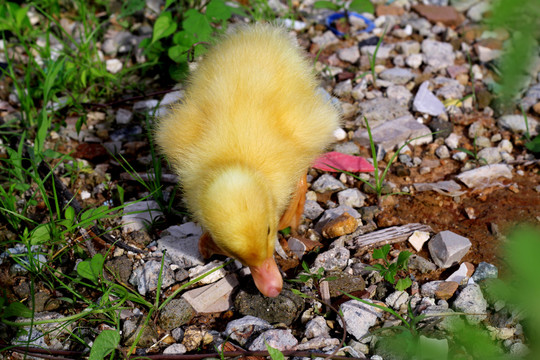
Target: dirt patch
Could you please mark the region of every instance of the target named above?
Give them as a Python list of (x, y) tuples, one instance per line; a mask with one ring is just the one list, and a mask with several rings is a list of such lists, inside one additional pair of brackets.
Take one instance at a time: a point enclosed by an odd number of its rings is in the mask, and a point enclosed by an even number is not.
[[(442, 195), (432, 191), (417, 193), (412, 196), (400, 195), (395, 195), (389, 200), (383, 201), (383, 210), (377, 218), (377, 223), (380, 228), (417, 222), (426, 224), (432, 227), (435, 232), (449, 230), (468, 238), (472, 243), (472, 247), (463, 260), (470, 262), (476, 265), (482, 261), (493, 263), (504, 270), (504, 260), (500, 257), (501, 235), (507, 234), (512, 227), (521, 223), (537, 223), (540, 218), (540, 194), (534, 188), (540, 184), (540, 175), (533, 170), (529, 170), (522, 176), (516, 176), (510, 181), (501, 182), (501, 186), (495, 186), (477, 190), (470, 190), (457, 198)], [(423, 250), (420, 255), (428, 257), (427, 250)]]

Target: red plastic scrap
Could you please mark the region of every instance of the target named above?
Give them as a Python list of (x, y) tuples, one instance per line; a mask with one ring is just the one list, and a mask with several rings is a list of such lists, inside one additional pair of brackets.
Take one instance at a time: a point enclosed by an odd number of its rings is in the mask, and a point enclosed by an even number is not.
[(374, 171), (374, 167), (367, 160), (362, 157), (345, 154), (337, 152), (329, 152), (322, 155), (316, 159), (312, 167), (320, 170), (332, 172), (336, 172), (340, 170), (351, 172), (370, 172)]

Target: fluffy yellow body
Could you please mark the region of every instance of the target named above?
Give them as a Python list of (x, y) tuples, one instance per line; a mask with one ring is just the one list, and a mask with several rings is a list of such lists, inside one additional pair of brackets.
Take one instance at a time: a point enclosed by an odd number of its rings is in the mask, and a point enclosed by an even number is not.
[[(265, 295), (276, 296), (281, 289), (281, 277), (273, 260), (273, 255), (279, 218), (286, 209), (297, 184), (313, 161), (333, 139), (332, 133), (339, 125), (339, 117), (334, 107), (316, 90), (317, 84), (312, 68), (292, 38), (281, 28), (260, 24), (240, 28), (224, 38), (208, 52), (191, 77), (183, 101), (171, 108), (170, 112), (158, 122), (156, 137), (157, 143), (179, 176), (186, 204), (198, 222), (207, 230), (222, 253), (236, 258), (251, 268), (257, 286)], [(275, 267), (270, 275), (265, 273), (265, 267)], [(262, 279), (254, 274), (263, 271)], [(276, 271), (279, 278), (279, 290), (276, 278)]]

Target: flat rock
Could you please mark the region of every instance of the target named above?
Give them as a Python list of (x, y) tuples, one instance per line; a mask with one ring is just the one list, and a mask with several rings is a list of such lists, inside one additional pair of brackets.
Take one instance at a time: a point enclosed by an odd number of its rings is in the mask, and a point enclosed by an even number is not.
[(444, 195), (453, 196), (458, 196), (463, 193), (459, 184), (452, 180), (448, 180), (446, 181), (441, 181), (434, 183), (416, 183), (413, 185), (416, 191), (420, 192), (427, 191), (435, 191)]
[(407, 83), (415, 77), (415, 74), (408, 69), (396, 67), (384, 70), (378, 75), (381, 79), (389, 81), (397, 85), (403, 85)]
[(346, 189), (346, 187), (342, 182), (338, 180), (330, 174), (324, 174), (318, 178), (312, 185), (312, 190), (317, 192), (322, 193), (329, 191), (333, 191), (342, 190)]
[(494, 164), (490, 165), (486, 165), (472, 170), (470, 170), (463, 172), (456, 177), (466, 185), (466, 186), (470, 188), (483, 187), (498, 185), (497, 179), (501, 177), (511, 179), (512, 175), (511, 166), (503, 164)]
[(315, 272), (321, 267), (325, 269), (325, 271), (338, 270), (343, 270), (347, 266), (350, 255), (350, 251), (344, 247), (336, 246), (331, 249), (318, 255), (315, 260), (311, 268)]
[(307, 249), (307, 247), (305, 243), (294, 237), (290, 237), (288, 240), (288, 244), (289, 250), (293, 252), (296, 256), (297, 258), (301, 260)]
[(202, 256), (199, 252), (198, 245), (199, 239), (202, 234), (202, 229), (194, 223), (190, 222), (177, 226), (172, 226), (163, 231), (161, 239), (158, 240), (158, 251), (161, 252), (165, 250), (167, 251), (166, 255), (171, 259), (173, 263), (183, 268), (186, 268), (204, 264), (204, 260)]
[(316, 202), (318, 201), (310, 200), (306, 200), (305, 204), (304, 205), (304, 214), (308, 219), (313, 220), (314, 220), (320, 216), (324, 211), (324, 209)]
[(459, 268), (446, 279), (446, 281), (450, 281), (458, 283), (460, 285), (465, 285), (474, 272), (474, 265), (470, 263), (466, 262), (465, 262), (461, 264)]
[(352, 216), (346, 212), (326, 223), (322, 229), (322, 235), (326, 238), (334, 238), (345, 235), (349, 234), (355, 231), (359, 225), (357, 219)]
[[(215, 260), (205, 265), (201, 265), (191, 268), (188, 272), (190, 280), (193, 280), (198, 277), (202, 275), (223, 264), (223, 261)], [(227, 271), (223, 268), (222, 268), (206, 276), (195, 284), (201, 285), (205, 285), (214, 283), (227, 275)]]
[(341, 205), (337, 207), (325, 210), (325, 211), (315, 226), (315, 230), (320, 233), (321, 233), (324, 226), (330, 221), (336, 218), (346, 212), (350, 215), (357, 219), (361, 219), (361, 215), (353, 208), (348, 206)]
[(166, 331), (170, 331), (183, 325), (189, 323), (196, 314), (194, 310), (185, 299), (173, 299), (162, 309), (159, 315), (158, 323), (161, 328)]
[[(523, 134), (527, 131), (527, 127), (523, 115), (504, 115), (497, 120), (497, 125), (503, 129), (509, 130), (515, 133), (519, 134)], [(527, 116), (527, 120), (530, 134), (533, 136), (537, 135), (539, 130), (540, 124), (536, 119), (530, 116)]]
[(454, 65), (455, 55), (451, 44), (429, 39), (427, 39), (422, 42), (422, 52), (425, 56), (425, 62), (436, 70), (438, 70)]
[(411, 116), (407, 107), (402, 105), (398, 101), (391, 99), (381, 97), (370, 100), (364, 101), (359, 104), (359, 112), (361, 116), (362, 123), (364, 123), (363, 118), (365, 117), (368, 121), (371, 127), (374, 127), (378, 123), (395, 119), (409, 115)]
[(405, 291), (396, 291), (392, 293), (385, 299), (386, 306), (387, 304), (389, 307), (399, 311), (402, 305), (406, 305), (409, 299), (409, 294)]
[(411, 40), (407, 40), (409, 41), (404, 41), (397, 43), (396, 44), (396, 48), (399, 52), (405, 56), (408, 56), (412, 54), (416, 54), (420, 52), (421, 48), (421, 46), (419, 42)]
[[(153, 291), (157, 289), (160, 270), (161, 268), (161, 261), (151, 260), (145, 263), (144, 265), (139, 267), (134, 270), (130, 278), (130, 283), (136, 286), (138, 291), (141, 295), (145, 295), (149, 291)], [(175, 282), (174, 273), (171, 269), (168, 262), (166, 261), (163, 267), (162, 280), (161, 286), (164, 289), (171, 285)]]
[[(388, 59), (390, 57), (391, 53), (394, 48), (394, 46), (389, 44), (382, 44), (379, 48), (376, 55), (376, 60), (380, 61)], [(372, 57), (375, 52), (376, 48), (376, 45), (367, 45), (361, 47), (360, 51), (362, 55), (366, 55), (370, 57)]]
[(340, 59), (347, 62), (355, 64), (359, 59), (360, 57), (360, 52), (358, 46), (355, 45), (350, 47), (338, 50), (337, 54)]
[(281, 351), (294, 350), (299, 341), (292, 335), (292, 331), (289, 329), (272, 329), (266, 331), (256, 338), (253, 342), (248, 349), (251, 351), (266, 351), (267, 349), (266, 345), (270, 345), (272, 347)]
[(450, 0), (451, 5), (458, 11), (461, 12), (467, 11), (469, 9), (474, 5), (482, 1), (483, 0)]
[(151, 225), (155, 220), (163, 216), (163, 215), (156, 201), (150, 200), (148, 201), (140, 201), (128, 204), (124, 207), (124, 214), (122, 217), (122, 231), (124, 235), (135, 231), (140, 231), (145, 229)]
[(475, 325), (487, 318), (486, 309), (487, 311), (487, 302), (483, 296), (480, 286), (477, 284), (469, 284), (459, 293), (453, 304), (455, 310), (467, 313), (466, 318), (469, 323)]
[[(370, 327), (376, 324), (378, 318), (382, 316), (383, 311), (374, 307), (355, 300), (351, 300), (341, 304), (340, 309), (339, 307), (345, 321), (347, 333), (350, 334), (360, 341), (364, 335), (368, 333)], [(341, 318), (338, 318), (339, 324), (343, 327)], [(374, 302), (370, 300), (365, 300), (368, 302)]]
[(387, 98), (397, 101), (400, 104), (408, 107), (408, 105), (413, 96), (412, 94), (405, 86), (401, 85), (393, 85), (389, 87), (388, 87), (386, 91)]
[(182, 298), (186, 300), (198, 313), (210, 313), (228, 311), (232, 306), (232, 300), (231, 295), (236, 286), (239, 284), (238, 280), (235, 274), (231, 274), (213, 284), (190, 290), (183, 294)]
[(498, 148), (496, 147), (486, 147), (478, 152), (477, 157), (478, 155), (478, 158), (484, 161), (488, 164), (496, 164), (502, 161), (502, 157)]
[(351, 188), (341, 191), (337, 194), (338, 198), (338, 203), (341, 205), (357, 208), (364, 206), (364, 203), (367, 197), (360, 190), (356, 188)]
[(341, 292), (351, 293), (364, 290), (366, 286), (365, 287), (365, 282), (361, 276), (355, 275), (351, 275), (345, 272), (341, 271), (334, 270), (326, 272), (327, 278), (332, 279), (327, 281), (329, 293), (331, 298), (339, 297), (344, 294)]
[(429, 81), (426, 81), (421, 84), (413, 101), (413, 110), (424, 113), (434, 116), (438, 116), (445, 113), (445, 109), (444, 105), (429, 89)]
[(303, 350), (313, 350), (322, 349), (330, 347), (333, 348), (337, 346), (341, 343), (341, 339), (319, 337), (301, 343), (296, 346), (296, 350), (300, 351)]
[(435, 264), (442, 268), (447, 268), (460, 261), (472, 245), (469, 239), (449, 231), (442, 231), (434, 236), (428, 243), (430, 254)]
[(422, 296), (427, 297), (433, 298), (435, 297), (435, 293), (437, 290), (439, 286), (444, 281), (438, 280), (434, 281), (430, 281), (423, 284), (420, 289)]
[(316, 316), (311, 320), (307, 322), (305, 332), (304, 334), (307, 339), (317, 338), (319, 337), (330, 338), (330, 329), (327, 324), (325, 318), (321, 316)]
[(478, 283), (484, 280), (489, 279), (494, 279), (498, 278), (498, 269), (495, 265), (485, 262), (480, 262), (476, 270), (472, 276), (473, 280)]
[[(431, 134), (431, 130), (425, 125), (418, 123), (409, 113), (409, 115), (385, 122), (371, 129), (373, 140), (375, 144), (383, 147), (386, 152), (392, 151), (400, 144), (404, 143), (406, 140), (421, 136), (424, 136), (410, 143), (417, 145), (429, 143), (433, 141), (433, 137)], [(366, 129), (361, 128), (354, 133), (354, 140), (358, 142), (361, 145), (369, 148), (370, 144), (369, 136)]]
[(316, 44), (321, 48), (323, 48), (332, 45), (338, 44), (341, 41), (329, 30), (325, 32), (322, 35), (314, 37), (311, 41)]
[(435, 298), (438, 299), (447, 300), (451, 298), (457, 290), (459, 286), (460, 285), (456, 282), (450, 281), (442, 281), (444, 282), (440, 283), (435, 292)]
[(434, 23), (441, 23), (448, 26), (457, 26), (461, 24), (464, 20), (464, 16), (457, 11), (454, 7), (450, 6), (445, 6), (427, 5), (419, 4), (413, 6), (412, 9), (425, 18)]
[(266, 297), (262, 295), (251, 281), (249, 282), (243, 282), (243, 285), (234, 300), (235, 309), (242, 315), (249, 315), (258, 317), (271, 323), (283, 323), (288, 326), (292, 324), (295, 319), (301, 314), (304, 308), (304, 300), (299, 296), (292, 293), (285, 285), (283, 290), (277, 297), (273, 298)]
[(257, 317), (248, 315), (243, 317), (239, 319), (234, 320), (228, 323), (224, 333), (226, 337), (238, 342), (242, 346), (244, 346), (254, 337), (259, 335), (262, 331), (268, 330), (272, 328), (271, 324), (265, 320), (261, 319)]
[(419, 271), (424, 274), (424, 273), (428, 273), (436, 270), (437, 266), (432, 262), (419, 255), (411, 255), (409, 258), (408, 265), (409, 269), (415, 269)]
[(408, 238), (408, 241), (418, 253), (422, 248), (424, 243), (428, 240), (430, 236), (429, 232), (421, 231), (414, 231), (412, 235)]

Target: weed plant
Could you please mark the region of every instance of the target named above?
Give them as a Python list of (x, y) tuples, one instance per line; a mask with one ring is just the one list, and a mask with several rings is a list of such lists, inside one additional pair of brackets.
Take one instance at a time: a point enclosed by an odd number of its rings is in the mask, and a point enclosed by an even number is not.
[[(437, 134), (437, 132), (432, 133), (416, 137), (406, 141), (393, 155), (383, 171), (381, 175), (379, 172), (379, 163), (378, 163), (376, 146), (372, 136), (371, 129), (368, 121), (366, 117), (364, 118), (369, 139), (370, 146), (372, 153), (373, 165), (375, 169), (374, 174), (374, 183), (364, 179), (350, 172), (336, 168), (328, 164), (326, 165), (336, 170), (351, 176), (356, 179), (361, 181), (372, 190), (376, 193), (379, 205), (380, 207), (383, 197), (383, 190), (384, 180), (391, 166), (403, 148), (412, 142), (423, 137)], [(396, 192), (388, 194), (384, 196), (389, 196), (399, 194), (405, 194), (401, 192)]]

